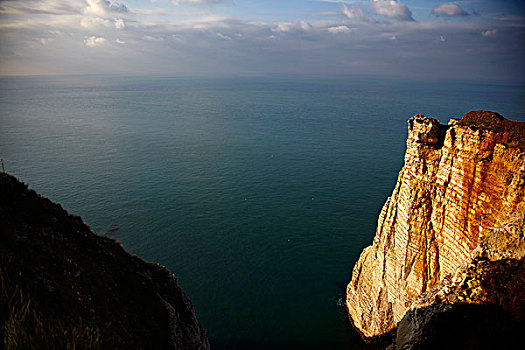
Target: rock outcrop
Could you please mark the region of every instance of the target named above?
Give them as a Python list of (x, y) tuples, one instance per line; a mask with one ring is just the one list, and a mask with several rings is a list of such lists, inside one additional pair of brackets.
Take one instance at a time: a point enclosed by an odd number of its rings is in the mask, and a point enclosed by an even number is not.
[[(456, 311), (460, 305), (491, 305), (495, 303), (500, 307), (509, 304), (510, 319), (523, 317), (523, 275), (511, 284), (513, 294), (509, 295), (490, 287), (506, 273), (499, 271), (509, 264), (522, 274), (525, 249), (523, 224), (525, 208), (525, 123), (510, 121), (493, 112), (475, 111), (466, 114), (461, 120), (451, 120), (448, 126), (439, 125), (438, 120), (417, 115), (410, 119), (405, 162), (392, 195), (387, 200), (379, 216), (377, 231), (372, 245), (364, 249), (354, 268), (351, 281), (347, 288), (347, 308), (353, 325), (365, 337), (382, 335), (394, 330), (401, 320), (397, 334), (399, 348), (407, 348), (423, 325)], [(419, 311), (420, 317), (413, 317)]]
[(117, 241), (106, 237), (98, 236), (77, 216), (70, 215), (58, 205), (28, 189), (13, 177), (0, 172), (0, 277), (1, 281), (0, 314), (0, 347), (8, 349), (71, 349), (209, 349), (209, 343), (205, 332), (196, 319), (192, 303), (178, 286), (175, 276), (162, 266), (149, 263), (127, 253)]

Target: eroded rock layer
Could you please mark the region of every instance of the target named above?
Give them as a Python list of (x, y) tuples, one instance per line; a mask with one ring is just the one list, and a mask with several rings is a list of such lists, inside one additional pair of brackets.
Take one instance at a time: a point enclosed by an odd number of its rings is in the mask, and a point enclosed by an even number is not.
[[(347, 309), (354, 325), (366, 338), (390, 332), (395, 327), (419, 296), (437, 286), (471, 261), (476, 247), (483, 243), (485, 252), (491, 249), (505, 255), (506, 250), (492, 237), (509, 225), (525, 211), (525, 136), (525, 124), (507, 120), (494, 112), (475, 111), (466, 114), (461, 120), (451, 120), (448, 126), (440, 125), (438, 120), (424, 117), (419, 114), (410, 119), (405, 162), (392, 195), (387, 200), (380, 214), (375, 238), (372, 245), (364, 249), (353, 270), (352, 279), (347, 288)], [(523, 240), (523, 232), (519, 231), (519, 239)], [(513, 246), (514, 241), (505, 243)]]

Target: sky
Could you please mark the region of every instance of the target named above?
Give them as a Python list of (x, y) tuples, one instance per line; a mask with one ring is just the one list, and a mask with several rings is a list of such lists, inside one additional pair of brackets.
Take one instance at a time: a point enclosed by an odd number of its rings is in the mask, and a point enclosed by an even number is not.
[(400, 77), (525, 82), (525, 0), (468, 0), (453, 2), (430, 0), (372, 0), (350, 1), (309, 0), (14, 0), (0, 0), (0, 75), (64, 74), (140, 74), (212, 76), (223, 75), (353, 75), (357, 74)]

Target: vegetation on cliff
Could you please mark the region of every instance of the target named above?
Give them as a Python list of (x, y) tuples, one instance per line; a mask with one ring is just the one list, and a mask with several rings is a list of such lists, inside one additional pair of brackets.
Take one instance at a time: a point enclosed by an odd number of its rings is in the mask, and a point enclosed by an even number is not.
[(95, 235), (87, 225), (77, 216), (69, 215), (62, 207), (39, 195), (10, 175), (0, 172), (0, 275), (1, 279), (0, 314), (0, 339), (6, 349), (31, 348), (76, 348), (193, 349), (208, 349), (209, 345), (204, 329), (197, 323), (192, 303), (177, 285), (175, 276), (160, 265), (148, 263), (126, 252), (118, 242), (112, 239)]
[(518, 147), (523, 151), (525, 151), (525, 123), (509, 120), (497, 113), (482, 110), (480, 111), (472, 111), (465, 114), (458, 122), (459, 125), (467, 126), (473, 129), (488, 130), (501, 136), (499, 142), (500, 142), (510, 147)]

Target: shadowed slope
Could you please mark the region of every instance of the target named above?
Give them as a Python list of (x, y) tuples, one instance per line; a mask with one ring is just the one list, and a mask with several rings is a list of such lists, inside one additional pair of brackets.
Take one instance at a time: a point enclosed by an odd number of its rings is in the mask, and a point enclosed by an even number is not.
[[(93, 339), (93, 346), (104, 348), (194, 349), (208, 349), (209, 345), (204, 329), (197, 323), (192, 303), (177, 285), (176, 278), (162, 266), (146, 262), (126, 252), (119, 243), (112, 239), (95, 235), (87, 225), (77, 216), (70, 215), (58, 205), (40, 196), (13, 177), (0, 172), (0, 268), (2, 283), (2, 291), (0, 317), (2, 337), (6, 346), (28, 342), (34, 347), (53, 345), (58, 348), (63, 344), (76, 344), (79, 349), (82, 342), (72, 337), (60, 340), (60, 334), (65, 335), (81, 331)], [(11, 325), (25, 313), (26, 317), (14, 331)]]

